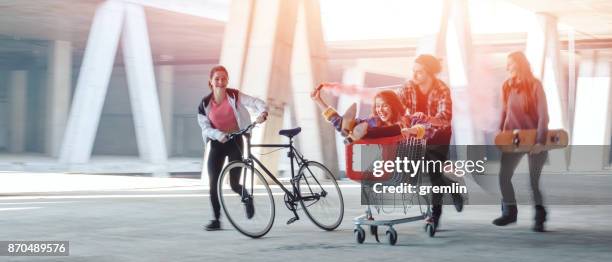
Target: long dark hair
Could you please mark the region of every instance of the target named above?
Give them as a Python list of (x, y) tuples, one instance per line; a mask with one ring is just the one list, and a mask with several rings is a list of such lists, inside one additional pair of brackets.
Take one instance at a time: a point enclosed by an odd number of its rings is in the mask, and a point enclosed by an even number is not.
[(216, 72), (224, 72), (228, 77), (229, 79), (229, 75), (227, 70), (224, 66), (220, 65), (216, 65), (218, 66), (214, 66), (210, 71), (208, 84), (210, 89), (212, 90), (212, 86), (210, 83), (210, 81)]
[(379, 92), (375, 95), (374, 100), (372, 111), (372, 117), (376, 117), (378, 124), (382, 124), (382, 120), (376, 114), (376, 98), (381, 98), (384, 102), (390, 106), (392, 113), (391, 118), (390, 116), (389, 122), (393, 124), (399, 122), (405, 111), (405, 108), (401, 101), (399, 97), (394, 91), (390, 90), (384, 90)]
[(509, 54), (507, 59), (512, 60), (516, 64), (517, 72), (516, 78), (506, 82), (503, 87), (503, 105), (507, 107), (507, 102), (511, 87), (515, 87), (519, 89), (519, 92), (523, 92), (523, 93), (527, 99), (527, 103), (525, 105), (524, 112), (530, 112), (535, 106), (535, 101), (532, 95), (534, 90), (534, 85), (540, 81), (533, 75), (530, 64), (526, 57), (524, 53), (520, 51), (516, 51)]

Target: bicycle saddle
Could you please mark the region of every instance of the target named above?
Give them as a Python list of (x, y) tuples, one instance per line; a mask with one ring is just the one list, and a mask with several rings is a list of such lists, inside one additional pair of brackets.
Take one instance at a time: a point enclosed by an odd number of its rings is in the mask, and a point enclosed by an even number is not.
[(298, 128), (288, 129), (284, 129), (279, 131), (279, 135), (285, 136), (289, 138), (291, 138), (300, 133), (301, 131), (301, 127), (296, 127)]

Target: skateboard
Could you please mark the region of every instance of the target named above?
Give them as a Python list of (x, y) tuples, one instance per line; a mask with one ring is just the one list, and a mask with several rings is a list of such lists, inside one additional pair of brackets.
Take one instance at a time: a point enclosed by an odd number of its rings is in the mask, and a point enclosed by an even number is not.
[[(495, 145), (503, 152), (513, 153), (524, 152), (529, 152), (534, 144), (536, 143), (537, 129), (516, 129), (514, 130), (502, 131), (497, 134), (495, 138)], [(548, 150), (562, 148), (566, 147), (568, 144), (568, 134), (565, 130), (559, 129), (552, 129), (547, 132), (546, 142), (544, 145), (544, 150)]]

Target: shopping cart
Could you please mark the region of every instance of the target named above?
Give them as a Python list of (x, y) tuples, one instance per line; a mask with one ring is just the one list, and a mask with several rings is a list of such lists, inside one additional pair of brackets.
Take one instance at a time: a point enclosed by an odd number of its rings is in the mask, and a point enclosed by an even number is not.
[[(363, 243), (367, 234), (362, 226), (369, 226), (371, 232), (375, 237), (376, 241), (380, 242), (378, 236), (378, 226), (387, 226), (386, 235), (389, 244), (395, 245), (398, 238), (394, 225), (422, 220), (426, 220), (431, 214), (431, 195), (411, 192), (384, 194), (374, 192), (373, 188), (374, 184), (378, 184), (379, 188), (383, 186), (396, 186), (404, 183), (418, 187), (430, 184), (429, 176), (420, 169), (411, 171), (410, 174), (396, 171), (374, 176), (374, 162), (382, 160), (393, 160), (397, 158), (415, 161), (424, 161), (426, 150), (426, 139), (406, 138), (402, 136), (360, 140), (346, 146), (346, 164), (347, 176), (352, 180), (361, 181), (361, 197), (362, 205), (368, 205), (365, 214), (354, 219), (354, 233), (357, 243)], [(401, 211), (406, 217), (397, 219), (375, 220), (373, 216), (373, 209), (379, 214), (398, 213), (394, 211)], [(424, 228), (430, 237), (435, 236), (435, 228), (432, 223), (426, 223)], [(414, 213), (414, 216), (406, 216), (410, 213)], [(414, 171), (416, 175), (412, 177)]]

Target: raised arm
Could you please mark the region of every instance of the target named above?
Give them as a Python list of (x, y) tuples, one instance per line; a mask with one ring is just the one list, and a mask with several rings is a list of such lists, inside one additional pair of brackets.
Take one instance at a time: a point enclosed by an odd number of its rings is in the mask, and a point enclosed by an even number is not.
[(327, 83), (321, 83), (315, 88), (311, 94), (311, 98), (318, 106), (322, 110), (322, 114), (326, 121), (330, 122), (336, 130), (340, 131), (342, 124), (342, 118), (333, 107), (329, 106), (323, 99), (321, 96), (321, 92), (324, 87), (331, 84)]
[(320, 83), (311, 93), (311, 98), (319, 107), (322, 111), (323, 111), (327, 110), (330, 106), (325, 102), (321, 96), (321, 90), (325, 87), (326, 83)]
[(255, 112), (258, 116), (256, 122), (261, 123), (267, 119), (268, 113), (268, 107), (266, 103), (261, 99), (254, 97), (248, 95), (241, 92), (238, 94), (240, 95), (239, 102), (246, 107), (250, 109), (255, 111)]

